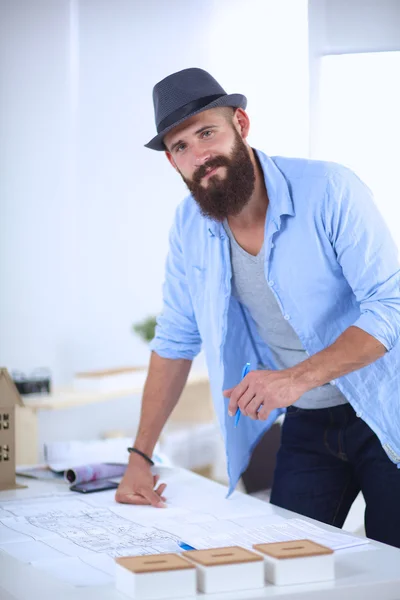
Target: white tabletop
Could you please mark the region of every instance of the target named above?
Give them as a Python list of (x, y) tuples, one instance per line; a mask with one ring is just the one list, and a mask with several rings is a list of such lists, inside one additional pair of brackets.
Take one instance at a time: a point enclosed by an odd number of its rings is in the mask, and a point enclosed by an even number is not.
[[(268, 585), (262, 590), (211, 595), (213, 600), (245, 600), (264, 598), (278, 598), (282, 600), (336, 600), (400, 600), (400, 550), (373, 541), (368, 551), (361, 547), (335, 553), (335, 580), (331, 582), (293, 586), (278, 586)], [(0, 600), (23, 600), (35, 598), (42, 600), (79, 600), (93, 598), (97, 600), (122, 600), (126, 597), (115, 590), (112, 584), (93, 587), (74, 587), (36, 569), (31, 565), (20, 562), (4, 552), (0, 550)], [(65, 493), (68, 489), (65, 484), (32, 480), (20, 478), (19, 483), (29, 484), (28, 488), (0, 493), (0, 502), (15, 499), (28, 499), (51, 493)], [(199, 476), (183, 470), (177, 470), (179, 483), (189, 486), (199, 485)], [(216, 497), (221, 498), (221, 486), (202, 479), (208, 495), (212, 494), (214, 489)], [(277, 515), (288, 518), (299, 517), (294, 513), (271, 506), (271, 511)], [(327, 530), (338, 532), (335, 528), (301, 517)], [(236, 502), (248, 502), (248, 496), (240, 495)], [(260, 507), (261, 501), (253, 499), (254, 507)], [(204, 599), (204, 593), (198, 596)]]

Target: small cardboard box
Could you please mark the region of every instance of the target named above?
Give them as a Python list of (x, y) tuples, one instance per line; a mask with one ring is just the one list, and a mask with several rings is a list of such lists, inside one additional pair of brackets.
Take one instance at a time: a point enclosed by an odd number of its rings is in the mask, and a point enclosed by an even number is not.
[(334, 579), (334, 558), (333, 551), (329, 548), (309, 540), (304, 539), (291, 542), (284, 542), (260, 544), (253, 545), (253, 548), (264, 555), (265, 569), (265, 576), (266, 580), (276, 585), (291, 585), (303, 583), (319, 582)]
[(194, 565), (178, 554), (161, 554), (116, 558), (116, 586), (117, 590), (136, 600), (155, 600), (196, 595), (196, 571)]
[(213, 549), (188, 551), (183, 553), (182, 555), (192, 561), (196, 565), (197, 573), (197, 587), (199, 591), (206, 593), (212, 593), (256, 589), (264, 587), (264, 566), (262, 556), (238, 546), (232, 546)]

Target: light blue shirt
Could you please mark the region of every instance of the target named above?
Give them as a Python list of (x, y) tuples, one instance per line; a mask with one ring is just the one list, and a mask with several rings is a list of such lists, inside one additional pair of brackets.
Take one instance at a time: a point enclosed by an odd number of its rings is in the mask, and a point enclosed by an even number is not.
[[(284, 316), (292, 325), (309, 357), (330, 345), (350, 326), (354, 325), (371, 334), (385, 346), (388, 352), (372, 364), (332, 381), (349, 401), (356, 412), (375, 432), (388, 456), (400, 469), (400, 286), (400, 275), (397, 249), (367, 187), (353, 172), (342, 166), (326, 162), (278, 157), (271, 158), (257, 151), (264, 174), (269, 200), (265, 229), (265, 276)], [(236, 429), (227, 412), (228, 401), (221, 392), (239, 383), (243, 366), (248, 361), (255, 370), (261, 361), (267, 368), (274, 368), (268, 346), (261, 339), (249, 314), (245, 318), (239, 303), (231, 294), (231, 272), (229, 239), (222, 224), (202, 216), (194, 199), (189, 195), (178, 207), (170, 236), (170, 249), (166, 264), (166, 276), (163, 290), (164, 306), (151, 347), (160, 356), (171, 359), (194, 359), (203, 345), (214, 403), (225, 442), (231, 493), (247, 465), (253, 449), (263, 434), (285, 409), (274, 410), (266, 422), (243, 417)]]

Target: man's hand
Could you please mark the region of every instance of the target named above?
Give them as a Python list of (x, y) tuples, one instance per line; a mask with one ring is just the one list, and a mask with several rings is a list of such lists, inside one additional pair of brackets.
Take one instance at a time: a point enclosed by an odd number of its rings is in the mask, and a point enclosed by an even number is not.
[(296, 402), (307, 389), (293, 376), (293, 372), (288, 369), (279, 371), (267, 370), (260, 370), (252, 371), (235, 387), (223, 392), (224, 396), (230, 399), (228, 409), (229, 416), (234, 416), (238, 407), (243, 414), (253, 419), (266, 420), (273, 409), (286, 407)]
[(138, 457), (137, 460), (131, 460), (116, 492), (115, 498), (117, 502), (140, 505), (151, 505), (158, 508), (165, 508), (164, 502), (166, 499), (163, 494), (167, 484), (161, 484), (156, 488), (159, 479), (159, 475), (154, 476), (151, 471), (151, 467), (145, 463), (141, 457)]

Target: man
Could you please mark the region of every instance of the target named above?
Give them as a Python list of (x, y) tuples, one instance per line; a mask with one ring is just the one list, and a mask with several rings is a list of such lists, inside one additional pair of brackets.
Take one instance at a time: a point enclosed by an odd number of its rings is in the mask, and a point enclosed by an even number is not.
[[(165, 153), (173, 168), (181, 175), (191, 193), (178, 208), (171, 234), (164, 289), (164, 308), (158, 322), (143, 400), (140, 425), (128, 468), (116, 494), (116, 501), (164, 506), (165, 488), (151, 474), (151, 455), (157, 439), (183, 389), (193, 359), (203, 343), (214, 401), (226, 445), (230, 492), (234, 488), (257, 442), (278, 416), (286, 410), (271, 499), (274, 504), (340, 527), (360, 489), (366, 500), (366, 532), (369, 537), (400, 547), (400, 342), (400, 275), (396, 248), (366, 186), (351, 171), (339, 165), (310, 160), (269, 157), (251, 148), (247, 141), (249, 126), (245, 97), (239, 94), (228, 95), (208, 73), (199, 69), (186, 69), (158, 82), (153, 91), (157, 134), (146, 146)], [(248, 361), (252, 371), (240, 382), (242, 368)], [(236, 428), (234, 415), (239, 408), (242, 416)]]

